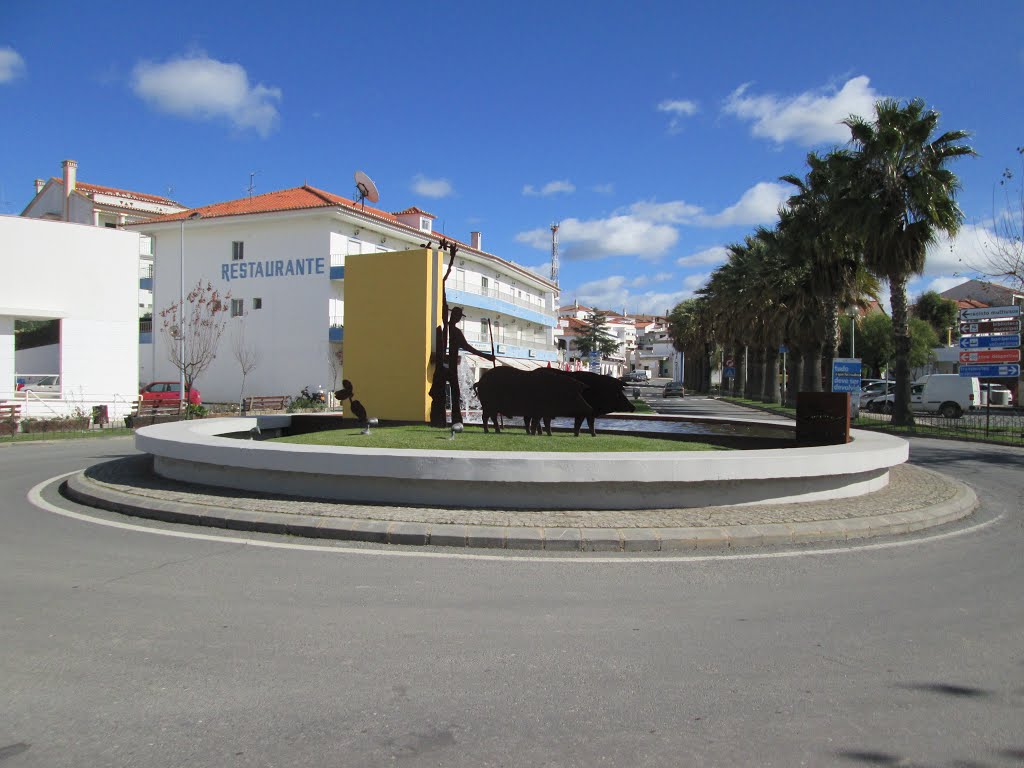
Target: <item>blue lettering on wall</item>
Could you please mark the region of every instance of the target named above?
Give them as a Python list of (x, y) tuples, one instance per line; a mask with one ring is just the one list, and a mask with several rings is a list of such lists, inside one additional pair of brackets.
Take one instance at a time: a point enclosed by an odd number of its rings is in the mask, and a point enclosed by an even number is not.
[(295, 259), (239, 262), (225, 263), (221, 265), (221, 278), (229, 282), (233, 280), (268, 277), (322, 275), (326, 273), (326, 261), (324, 257), (315, 258), (308, 257)]

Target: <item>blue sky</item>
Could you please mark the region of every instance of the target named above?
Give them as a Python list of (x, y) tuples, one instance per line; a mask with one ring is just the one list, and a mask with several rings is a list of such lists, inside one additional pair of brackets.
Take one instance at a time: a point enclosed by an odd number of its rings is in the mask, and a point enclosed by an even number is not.
[(0, 213), (19, 213), (33, 196), (33, 178), (59, 176), (61, 159), (77, 159), (81, 181), (167, 195), (190, 207), (244, 197), (253, 171), (257, 194), (307, 183), (340, 194), (351, 194), (355, 169), (367, 171), (381, 189), (381, 208), (394, 211), (416, 204), (438, 216), (438, 226), (468, 242), (470, 230), (482, 230), (485, 250), (547, 273), (551, 223), (559, 220), (562, 300), (617, 310), (663, 312), (701, 286), (729, 243), (770, 222), (786, 191), (778, 176), (803, 173), (806, 153), (844, 143), (843, 116), (868, 113), (876, 97), (921, 98), (942, 114), (941, 129), (969, 129), (980, 157), (956, 162), (967, 225), (958, 240), (933, 249), (925, 276), (911, 284), (912, 291), (961, 283), (985, 247), (996, 185), (1005, 166), (1021, 167), (1015, 148), (1024, 143), (1024, 2), (991, 0), (970, 6), (951, 2), (782, 3), (578, 2), (343, 2), (271, 3), (134, 4), (130, 11), (68, 3), (0, 3)]

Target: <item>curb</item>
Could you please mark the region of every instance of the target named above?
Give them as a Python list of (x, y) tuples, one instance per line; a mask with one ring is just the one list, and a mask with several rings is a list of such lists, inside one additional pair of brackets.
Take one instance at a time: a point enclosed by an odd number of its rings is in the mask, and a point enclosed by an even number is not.
[(975, 492), (965, 484), (940, 475), (944, 481), (957, 487), (953, 498), (914, 510), (871, 516), (809, 522), (786, 522), (714, 527), (644, 528), (561, 528), (511, 527), (383, 521), (265, 512), (185, 503), (134, 496), (90, 480), (82, 471), (62, 482), (61, 493), (77, 503), (135, 517), (173, 523), (271, 534), (400, 545), (527, 550), (605, 552), (672, 552), (706, 549), (725, 549), (843, 541), (909, 533), (957, 521), (971, 514), (979, 504)]

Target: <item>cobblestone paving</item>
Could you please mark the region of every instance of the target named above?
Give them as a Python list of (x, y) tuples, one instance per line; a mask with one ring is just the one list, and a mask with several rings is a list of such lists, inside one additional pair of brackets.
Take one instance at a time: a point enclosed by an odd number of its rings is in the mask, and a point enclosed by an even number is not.
[(855, 498), (781, 505), (759, 505), (643, 510), (588, 510), (566, 511), (450, 509), (406, 506), (378, 506), (301, 499), (187, 484), (158, 477), (152, 473), (151, 457), (137, 456), (93, 466), (85, 472), (89, 482), (132, 496), (203, 507), (298, 515), (334, 517), (363, 520), (512, 527), (629, 528), (709, 527), (779, 523), (797, 523), (870, 517), (920, 509), (952, 499), (957, 492), (957, 486), (931, 471), (908, 465), (897, 466), (891, 472), (889, 486), (881, 491)]

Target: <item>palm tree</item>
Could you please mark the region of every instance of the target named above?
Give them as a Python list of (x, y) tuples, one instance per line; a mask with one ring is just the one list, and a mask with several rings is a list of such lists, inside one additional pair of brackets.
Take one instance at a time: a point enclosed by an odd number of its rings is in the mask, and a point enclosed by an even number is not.
[(932, 139), (940, 114), (927, 108), (920, 98), (904, 104), (888, 99), (876, 102), (873, 122), (854, 115), (843, 121), (851, 130), (853, 148), (842, 208), (844, 221), (859, 236), (867, 268), (890, 283), (896, 378), (893, 424), (912, 425), (908, 360), (911, 346), (908, 325), (906, 285), (909, 277), (923, 272), (927, 247), (942, 233), (952, 236), (958, 231), (964, 216), (954, 200), (960, 181), (945, 165), (957, 157), (975, 154), (972, 148), (960, 143), (970, 136), (966, 131), (950, 131)]
[(799, 190), (788, 200), (789, 212), (783, 212), (781, 226), (788, 228), (793, 238), (799, 240), (813, 266), (809, 288), (823, 304), (825, 323), (823, 338), (825, 359), (830, 360), (837, 356), (840, 311), (847, 304), (845, 300), (856, 282), (863, 265), (855, 237), (844, 229), (836, 211), (851, 161), (849, 153), (837, 149), (822, 158), (813, 152), (807, 155), (809, 170), (804, 180), (790, 174), (780, 179), (792, 184)]

